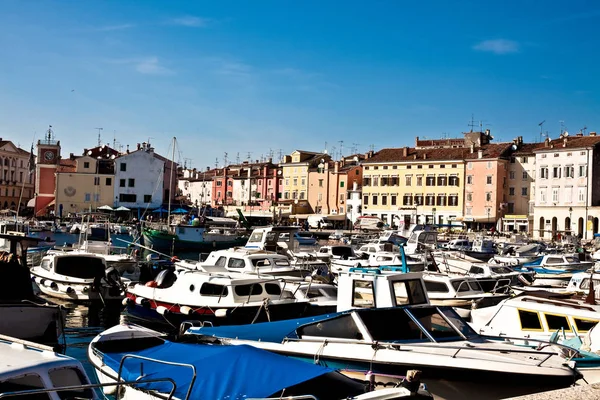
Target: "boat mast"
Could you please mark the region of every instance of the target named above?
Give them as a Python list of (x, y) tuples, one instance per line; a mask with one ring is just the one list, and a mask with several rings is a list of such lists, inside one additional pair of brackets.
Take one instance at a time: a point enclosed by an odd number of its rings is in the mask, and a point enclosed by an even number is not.
[(173, 187), (172, 188), (173, 176), (174, 165), (175, 151), (176, 137), (173, 137), (173, 144), (171, 163), (170, 175), (169, 184), (169, 190), (168, 209), (167, 226), (168, 228), (170, 224), (171, 206), (172, 191)]

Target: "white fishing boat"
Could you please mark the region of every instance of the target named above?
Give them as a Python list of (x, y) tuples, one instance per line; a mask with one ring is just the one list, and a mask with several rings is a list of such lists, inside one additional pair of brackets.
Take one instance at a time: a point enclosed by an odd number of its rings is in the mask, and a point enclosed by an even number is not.
[(122, 300), (125, 296), (125, 287), (130, 281), (121, 277), (116, 269), (107, 267), (105, 259), (98, 255), (88, 253), (68, 252), (57, 252), (44, 256), (40, 265), (30, 270), (32, 277), (39, 287), (42, 293), (54, 297), (67, 300), (84, 302), (93, 301), (101, 301)]
[[(164, 335), (146, 328), (128, 325), (118, 325), (104, 332), (93, 339), (88, 348), (88, 357), (95, 370), (100, 382), (111, 384), (127, 380), (131, 382), (150, 377), (160, 381), (141, 385), (124, 384), (112, 391), (105, 390), (106, 395), (118, 393), (122, 399), (260, 399), (376, 400), (433, 399), (431, 395), (417, 379), (407, 381), (398, 387), (368, 392), (368, 382), (360, 382), (346, 377), (331, 369), (278, 355), (249, 346), (228, 346), (213, 340), (203, 343), (181, 343), (169, 341)], [(419, 374), (410, 374), (415, 377)]]
[(51, 347), (46, 346), (5, 336), (0, 336), (0, 392), (4, 398), (13, 393), (17, 398), (62, 400), (67, 398), (88, 399), (100, 399), (91, 388), (92, 385), (81, 363), (75, 359), (61, 354), (55, 353)]
[(573, 275), (581, 272), (585, 272), (594, 266), (594, 261), (581, 261), (577, 254), (546, 254), (537, 261), (526, 263), (518, 267), (513, 267), (517, 271), (533, 271), (537, 275), (533, 286), (548, 286), (565, 287), (568, 283)]
[(177, 327), (185, 320), (196, 320), (214, 324), (239, 324), (299, 317), (316, 311), (309, 302), (283, 298), (280, 282), (275, 278), (264, 278), (236, 273), (230, 273), (221, 267), (215, 266), (215, 272), (194, 271), (187, 269), (165, 269), (152, 281), (142, 284), (134, 284), (127, 288), (127, 298), (126, 303), (128, 315), (139, 320)]
[[(187, 334), (217, 337), (231, 344), (252, 346), (342, 370), (371, 371), (375, 374), (387, 374), (404, 375), (408, 369), (415, 368), (423, 371), (428, 388), (449, 388), (453, 391), (467, 390), (474, 382), (492, 387), (500, 382), (510, 382), (510, 394), (514, 395), (554, 388), (568, 387), (581, 378), (580, 372), (554, 351), (530, 349), (510, 343), (488, 340), (478, 334), (450, 307), (430, 306), (425, 285), (420, 275), (415, 273), (399, 274), (392, 283), (383, 284), (376, 290), (381, 274), (365, 273), (351, 276), (352, 285), (339, 285), (338, 299), (349, 298), (353, 309), (334, 314), (294, 320), (239, 326), (189, 328)], [(392, 308), (378, 308), (387, 306), (386, 299), (392, 299)]]

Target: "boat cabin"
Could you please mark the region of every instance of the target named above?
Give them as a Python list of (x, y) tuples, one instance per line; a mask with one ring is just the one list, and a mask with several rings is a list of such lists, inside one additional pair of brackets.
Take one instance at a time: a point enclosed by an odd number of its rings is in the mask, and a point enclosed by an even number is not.
[(308, 272), (292, 266), (289, 259), (284, 255), (268, 252), (261, 250), (255, 250), (243, 248), (232, 248), (234, 249), (219, 250), (211, 252), (201, 266), (209, 265), (222, 267), (231, 272), (258, 274), (263, 274), (273, 276), (291, 276), (304, 277)]
[(385, 274), (378, 268), (350, 268), (349, 272), (340, 272), (338, 276), (338, 311), (342, 311), (359, 308), (376, 308), (393, 307), (405, 305), (429, 304), (429, 298), (421, 274), (417, 273)]
[(412, 233), (405, 246), (406, 252), (408, 254), (422, 253), (426, 250), (433, 250), (437, 248), (438, 241), (437, 240), (437, 231), (432, 230), (428, 227), (423, 227), (423, 230), (414, 230)]
[(295, 252), (299, 251), (299, 244), (296, 238), (295, 234), (298, 230), (298, 227), (282, 226), (272, 226), (268, 227), (254, 228), (245, 246), (248, 249), (256, 249), (282, 253), (283, 254), (287, 253), (288, 251)]

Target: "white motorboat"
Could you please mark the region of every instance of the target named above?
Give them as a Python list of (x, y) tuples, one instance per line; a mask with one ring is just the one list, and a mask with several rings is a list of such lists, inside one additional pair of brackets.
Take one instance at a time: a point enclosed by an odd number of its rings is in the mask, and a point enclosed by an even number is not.
[[(162, 334), (139, 326), (119, 325), (104, 332), (93, 339), (88, 348), (88, 358), (95, 369), (100, 382), (111, 384), (125, 380), (132, 382), (149, 377), (161, 381), (142, 385), (123, 384), (119, 391), (121, 399), (168, 399), (172, 394), (174, 399), (276, 399), (369, 400), (433, 399), (431, 395), (418, 380), (408, 381), (398, 387), (367, 392), (369, 384), (351, 379), (331, 369), (306, 363), (249, 346), (228, 346), (213, 340), (203, 343), (181, 343), (169, 341)], [(116, 394), (117, 390), (105, 391), (106, 394)]]
[(125, 287), (130, 281), (121, 277), (116, 269), (107, 267), (105, 259), (98, 255), (88, 253), (70, 252), (60, 252), (44, 255), (40, 266), (30, 269), (32, 277), (44, 294), (66, 300), (86, 302), (91, 301), (101, 301), (122, 300), (125, 296)]
[[(221, 267), (213, 266), (215, 272), (194, 271), (189, 269), (165, 269), (152, 281), (142, 284), (134, 284), (127, 288), (127, 314), (142, 321), (164, 324), (177, 328), (183, 321), (190, 320), (204, 321), (213, 324), (239, 324), (291, 318), (318, 312), (317, 307), (313, 307), (310, 302), (283, 298), (281, 285), (279, 279), (266, 277), (262, 278), (255, 276), (229, 272)], [(211, 266), (204, 266), (207, 270)]]
[(542, 286), (546, 285), (551, 286), (565, 287), (568, 283), (574, 274), (586, 271), (594, 266), (594, 261), (580, 261), (578, 254), (547, 254), (536, 261), (524, 264), (518, 267), (513, 267), (517, 271), (532, 271), (536, 273), (536, 278), (534, 282), (534, 286)]
[[(91, 388), (91, 383), (81, 363), (73, 358), (60, 354), (55, 353), (52, 348), (34, 343), (0, 335), (0, 393), (7, 398), (9, 393), (15, 394), (17, 398), (62, 400), (67, 398), (88, 399), (100, 399)], [(36, 393), (26, 391), (37, 391)]]
[[(241, 326), (189, 328), (187, 334), (216, 337), (234, 345), (248, 345), (342, 370), (371, 371), (375, 374), (387, 374), (404, 375), (408, 369), (414, 368), (424, 371), (427, 385), (431, 388), (449, 385), (453, 391), (463, 387), (467, 388), (475, 382), (486, 384), (489, 388), (501, 382), (510, 382), (511, 395), (535, 392), (546, 389), (570, 386), (581, 377), (581, 373), (553, 350), (528, 349), (511, 343), (488, 340), (479, 335), (450, 307), (430, 306), (425, 284), (418, 273), (400, 274), (392, 284), (382, 285), (380, 291), (373, 291), (380, 274), (365, 274), (353, 277), (353, 285), (340, 286), (338, 296), (350, 297), (354, 309), (334, 314), (301, 319)], [(371, 308), (383, 306), (386, 298), (392, 298), (392, 308)], [(365, 296), (365, 290), (372, 293)]]

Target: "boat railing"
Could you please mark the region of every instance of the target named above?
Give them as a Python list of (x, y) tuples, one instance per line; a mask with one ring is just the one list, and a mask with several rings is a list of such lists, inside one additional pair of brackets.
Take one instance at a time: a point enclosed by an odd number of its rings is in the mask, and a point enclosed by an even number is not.
[[(401, 350), (402, 346), (414, 348), (442, 349), (449, 350), (457, 350), (451, 357), (456, 358), (461, 351), (477, 351), (484, 352), (505, 353), (509, 351), (512, 353), (541, 355), (546, 356), (535, 366), (539, 367), (546, 361), (559, 352), (555, 351), (547, 351), (532, 349), (515, 349), (479, 347), (473, 347), (470, 343), (465, 346), (447, 345), (436, 342), (435, 344), (421, 343), (385, 342), (375, 341), (364, 341), (353, 339), (337, 339), (312, 337), (304, 338), (292, 338), (286, 337), (282, 342), (310, 342), (323, 343), (324, 346), (328, 344), (357, 344), (368, 345), (372, 347), (376, 350), (386, 348), (396, 350)], [(522, 338), (499, 337), (479, 335), (481, 337), (498, 341), (499, 339), (528, 341), (533, 341), (548, 345), (557, 346), (578, 354), (579, 351), (571, 347), (555, 343), (551, 343), (546, 341)], [(470, 357), (465, 354), (465, 358)], [(575, 356), (571, 356), (569, 360)]]
[[(297, 395), (297, 396), (277, 397), (278, 400), (317, 400), (319, 399), (312, 395)], [(245, 400), (264, 400), (264, 398), (249, 398)]]
[(124, 382), (122, 381), (105, 383), (89, 384), (57, 387), (37, 389), (8, 392), (0, 393), (0, 398), (4, 398), (22, 396), (27, 396), (63, 391), (80, 391), (84, 389), (93, 389), (116, 386), (123, 385), (137, 385), (160, 382), (172, 383), (173, 387), (167, 398), (169, 400), (173, 398), (176, 388), (176, 382), (171, 378), (155, 378), (151, 379), (141, 379), (133, 381), (128, 381)]
[[(187, 393), (183, 400), (189, 399), (197, 376), (197, 372), (195, 366), (191, 364), (182, 363), (166, 361), (142, 356), (133, 354), (127, 354), (121, 359), (118, 372), (116, 389), (116, 393), (119, 393), (121, 376), (122, 370), (126, 359), (134, 359), (143, 360), (156, 363), (165, 365), (183, 367), (190, 368), (192, 371), (192, 376)], [(176, 385), (174, 381), (173, 382), (174, 386), (169, 396), (169, 400), (174, 393), (176, 389)], [(144, 377), (143, 368), (143, 364), (140, 364), (140, 377)]]

